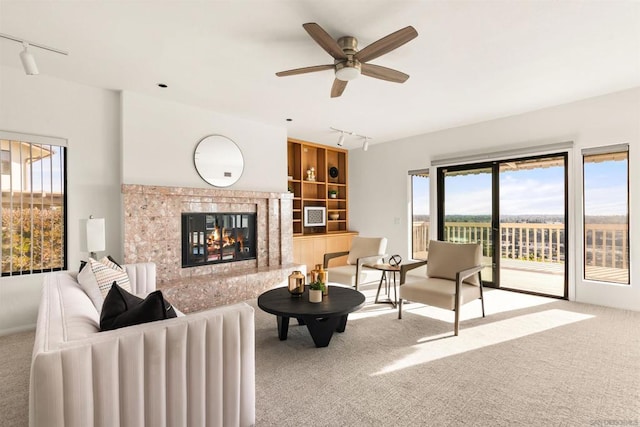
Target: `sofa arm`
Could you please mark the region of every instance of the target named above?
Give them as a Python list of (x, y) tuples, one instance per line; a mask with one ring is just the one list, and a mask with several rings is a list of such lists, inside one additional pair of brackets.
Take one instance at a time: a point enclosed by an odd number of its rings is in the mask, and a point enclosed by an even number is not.
[(30, 426), (58, 426), (73, 427), (125, 425), (172, 426), (200, 425), (217, 426), (249, 426), (255, 424), (255, 360), (254, 311), (251, 306), (241, 303), (192, 314), (188, 316), (143, 324), (95, 334), (88, 338), (60, 344), (56, 349), (35, 353), (32, 362), (29, 404)]
[(156, 264), (152, 262), (145, 263), (141, 263), (127, 264), (123, 265), (129, 278), (132, 291), (133, 294), (140, 295), (146, 295), (156, 290)]

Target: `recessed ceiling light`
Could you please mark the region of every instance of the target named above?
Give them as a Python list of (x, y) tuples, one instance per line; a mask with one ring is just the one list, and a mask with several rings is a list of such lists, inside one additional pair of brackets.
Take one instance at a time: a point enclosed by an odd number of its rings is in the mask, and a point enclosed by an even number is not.
[(290, 118), (287, 118), (286, 121), (291, 122), (294, 120)]
[(156, 84), (159, 86), (157, 87), (163, 88), (167, 88), (168, 86), (167, 84), (161, 83)]

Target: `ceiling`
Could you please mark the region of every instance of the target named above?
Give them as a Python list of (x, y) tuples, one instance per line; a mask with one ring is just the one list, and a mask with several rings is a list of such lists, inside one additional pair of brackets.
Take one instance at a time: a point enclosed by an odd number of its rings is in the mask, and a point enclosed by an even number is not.
[[(135, 1), (93, 0), (0, 1), (0, 32), (71, 52), (67, 57), (38, 49), (33, 49), (41, 74), (107, 89), (132, 91), (287, 128), (289, 136), (334, 146), (339, 136), (330, 126), (372, 137), (371, 144), (507, 116), (634, 87), (640, 85), (640, 1), (485, 1), (323, 0)], [(330, 99), (333, 71), (276, 78), (275, 71), (331, 63), (331, 57), (310, 38), (301, 25), (307, 22), (318, 22), (333, 38), (349, 35), (357, 37), (361, 48), (409, 24), (420, 33), (415, 40), (370, 62), (402, 71), (411, 76), (405, 84), (392, 83), (363, 76), (349, 83), (342, 97)], [(0, 38), (0, 64), (21, 69), (19, 55), (22, 45)], [(363, 141), (347, 136), (345, 148), (360, 148)], [(169, 85), (164, 89), (157, 87), (158, 82)]]

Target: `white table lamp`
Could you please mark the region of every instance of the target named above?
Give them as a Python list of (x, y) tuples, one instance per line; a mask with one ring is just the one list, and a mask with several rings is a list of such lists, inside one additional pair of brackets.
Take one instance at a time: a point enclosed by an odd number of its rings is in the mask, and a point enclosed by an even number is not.
[(90, 216), (86, 223), (86, 236), (87, 250), (90, 254), (90, 258), (96, 258), (96, 252), (103, 251), (105, 250), (105, 218), (94, 218)]

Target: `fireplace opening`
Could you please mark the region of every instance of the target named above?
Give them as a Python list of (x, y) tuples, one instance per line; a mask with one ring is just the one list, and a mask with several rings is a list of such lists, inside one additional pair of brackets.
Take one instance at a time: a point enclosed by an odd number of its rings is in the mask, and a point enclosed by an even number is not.
[(256, 259), (256, 213), (182, 213), (182, 267), (190, 267), (252, 259)]

